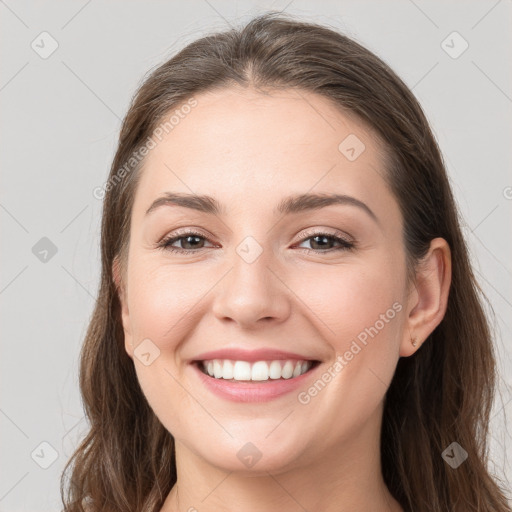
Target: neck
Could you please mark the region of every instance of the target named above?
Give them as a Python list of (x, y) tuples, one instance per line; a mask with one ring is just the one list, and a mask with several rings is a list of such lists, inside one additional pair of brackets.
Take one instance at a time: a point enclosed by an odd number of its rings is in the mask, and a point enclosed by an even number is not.
[(403, 510), (387, 489), (382, 476), (380, 461), (380, 414), (373, 420), (369, 420), (357, 433), (353, 432), (341, 443), (322, 452), (316, 452), (314, 459), (305, 463), (296, 461), (293, 466), (283, 470), (270, 472), (263, 469), (251, 475), (227, 471), (212, 465), (192, 452), (180, 442), (176, 442), (177, 482), (168, 496), (161, 512), (199, 512), (206, 509), (210, 512), (252, 512), (264, 510), (268, 512), (280, 512), (290, 510), (315, 510), (325, 512), (364, 512), (370, 510), (378, 510), (384, 512), (402, 512)]

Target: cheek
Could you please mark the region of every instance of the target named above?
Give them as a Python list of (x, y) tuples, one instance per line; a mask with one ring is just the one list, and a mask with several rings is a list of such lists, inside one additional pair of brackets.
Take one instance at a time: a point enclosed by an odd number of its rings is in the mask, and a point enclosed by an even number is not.
[[(195, 421), (194, 414), (198, 414), (197, 405), (182, 384), (183, 374), (177, 356), (179, 343), (195, 329), (194, 314), (198, 302), (211, 286), (206, 276), (200, 280), (195, 273), (192, 279), (191, 273), (181, 269), (172, 269), (163, 265), (155, 266), (143, 265), (141, 260), (141, 265), (132, 265), (128, 279), (130, 280), (129, 299), (130, 319), (136, 346), (145, 340), (149, 339), (160, 351), (157, 357), (151, 345), (151, 365), (146, 365), (134, 356), (135, 369), (140, 386), (150, 406), (167, 430), (173, 434), (187, 431), (183, 424), (190, 426), (189, 422)], [(186, 417), (174, 412), (179, 409), (187, 412)]]
[(177, 268), (172, 269), (164, 265), (148, 270), (141, 265), (132, 269), (131, 280), (131, 286), (129, 302), (131, 323), (136, 339), (136, 343), (146, 338), (150, 339), (163, 351), (172, 349), (177, 341), (190, 330), (189, 317), (194, 316), (194, 309), (212, 285), (212, 276), (198, 274), (197, 270), (189, 273), (186, 268)]
[(304, 302), (312, 315), (317, 318), (316, 324), (321, 326), (322, 332), (338, 353), (349, 349), (350, 341), (359, 336), (364, 339), (364, 333), (377, 323), (377, 328), (387, 335), (394, 333), (399, 323), (397, 309), (402, 296), (402, 285), (401, 272), (398, 263), (386, 262), (382, 259), (371, 264), (366, 263), (342, 266), (327, 266), (319, 271), (319, 267), (304, 270), (294, 283), (290, 286)]
[(402, 288), (403, 284), (401, 262), (398, 258), (375, 258), (375, 261), (326, 269), (320, 275), (317, 269), (309, 275), (305, 271), (294, 286), (301, 287), (297, 294), (306, 298), (305, 302), (312, 312), (310, 316), (320, 319), (315, 321), (325, 340), (329, 343), (333, 359), (339, 362), (337, 367), (329, 366), (332, 375), (324, 376), (330, 390), (323, 399), (318, 401), (316, 406), (336, 410), (343, 404), (348, 406), (354, 417), (364, 418), (380, 401), (394, 373), (399, 355), (400, 334), (403, 320)]
[(299, 401), (310, 414), (325, 419), (327, 436), (335, 436), (342, 432), (349, 437), (355, 433), (374, 412), (382, 401), (396, 368), (404, 307), (401, 303), (401, 271), (398, 264), (380, 264), (329, 269), (321, 276), (316, 269), (309, 277), (306, 271), (295, 285), (302, 287), (296, 294), (306, 298), (305, 302), (312, 312), (309, 318), (318, 318), (315, 322), (328, 342), (333, 353), (331, 362), (326, 366), (325, 371), (310, 388), (304, 389)]

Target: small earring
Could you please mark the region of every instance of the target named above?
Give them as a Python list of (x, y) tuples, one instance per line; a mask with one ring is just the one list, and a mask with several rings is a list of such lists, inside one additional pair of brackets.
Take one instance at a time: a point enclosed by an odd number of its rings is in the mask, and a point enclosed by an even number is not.
[(411, 342), (414, 348), (415, 347), (417, 346), (418, 341), (417, 337), (413, 337), (412, 339), (411, 337)]

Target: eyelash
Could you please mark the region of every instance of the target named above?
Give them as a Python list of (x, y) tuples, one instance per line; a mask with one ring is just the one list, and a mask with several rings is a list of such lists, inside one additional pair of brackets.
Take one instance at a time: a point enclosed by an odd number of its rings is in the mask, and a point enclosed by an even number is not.
[[(320, 253), (328, 253), (336, 251), (351, 250), (355, 249), (355, 244), (351, 241), (339, 236), (330, 233), (320, 232), (306, 232), (301, 238), (299, 243), (301, 243), (312, 238), (320, 236), (328, 238), (342, 245), (341, 247), (333, 248), (325, 251), (312, 249), (302, 248), (301, 249), (307, 252)], [(205, 239), (206, 241), (210, 241), (200, 233), (193, 231), (188, 231), (175, 236), (165, 238), (156, 246), (159, 248), (170, 252), (184, 254), (196, 253), (205, 248), (193, 249), (183, 249), (170, 246), (177, 241), (190, 236), (196, 236)]]

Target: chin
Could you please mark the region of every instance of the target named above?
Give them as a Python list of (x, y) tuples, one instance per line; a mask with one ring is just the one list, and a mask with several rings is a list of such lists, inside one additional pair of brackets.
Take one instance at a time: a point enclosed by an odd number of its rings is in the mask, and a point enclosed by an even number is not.
[(199, 446), (194, 450), (197, 455), (208, 463), (224, 471), (250, 476), (268, 476), (268, 472), (278, 474), (298, 465), (302, 452), (302, 444), (294, 442), (289, 436), (284, 444), (275, 440), (265, 439), (265, 434), (257, 437), (262, 440), (250, 441), (251, 437), (249, 431), (243, 442), (238, 439), (224, 439), (225, 442), (219, 442), (219, 438), (212, 441), (211, 445)]

